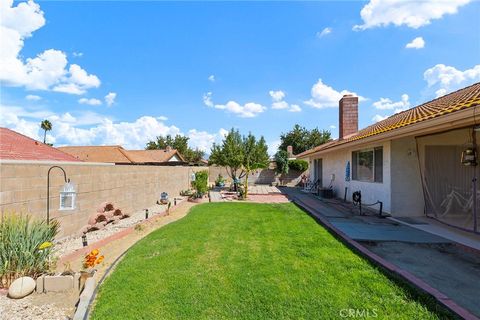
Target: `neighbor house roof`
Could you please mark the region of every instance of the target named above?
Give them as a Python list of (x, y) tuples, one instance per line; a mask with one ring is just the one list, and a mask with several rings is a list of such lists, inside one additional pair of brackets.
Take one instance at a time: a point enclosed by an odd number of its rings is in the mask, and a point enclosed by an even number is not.
[(73, 156), (78, 159), (89, 162), (97, 162), (112, 163), (127, 164), (132, 163), (131, 159), (128, 156), (125, 149), (123, 147), (116, 145), (118, 146), (72, 146), (60, 147), (59, 149)]
[(438, 98), (415, 107), (391, 116), (384, 120), (378, 122), (342, 139), (334, 140), (311, 149), (297, 155), (297, 158), (305, 157), (310, 154), (328, 149), (332, 147), (344, 144), (380, 134), (391, 131), (417, 123), (425, 121), (458, 111), (466, 109), (475, 106), (480, 105), (480, 82)]
[(0, 128), (0, 160), (32, 160), (55, 161), (73, 161), (78, 162), (79, 160), (71, 155), (60, 150), (30, 138), (22, 134), (6, 128)]
[(105, 162), (121, 164), (133, 164), (156, 163), (163, 163), (168, 162), (171, 158), (175, 156), (183, 162), (184, 160), (182, 156), (175, 149), (165, 150), (126, 150), (120, 146), (71, 146), (67, 147), (61, 147), (60, 149), (84, 161), (93, 162)]
[(158, 150), (127, 150), (128, 154), (133, 161), (137, 163), (162, 163), (170, 161), (171, 158), (175, 156), (182, 162), (184, 162), (184, 159), (179, 152), (175, 149), (162, 149)]

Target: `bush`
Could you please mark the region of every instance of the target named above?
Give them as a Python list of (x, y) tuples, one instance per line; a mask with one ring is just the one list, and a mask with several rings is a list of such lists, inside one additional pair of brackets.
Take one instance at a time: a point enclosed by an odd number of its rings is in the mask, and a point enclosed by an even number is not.
[(306, 171), (308, 168), (308, 162), (304, 160), (297, 159), (295, 160), (290, 160), (288, 163), (288, 165), (290, 169), (302, 172)]
[(50, 256), (52, 252), (54, 239), (58, 232), (59, 224), (55, 219), (48, 224), (43, 220), (34, 219), (28, 215), (22, 215), (11, 213), (2, 215), (0, 219), (0, 287), (7, 287), (17, 278), (23, 276), (28, 276), (35, 277), (50, 270)]
[(222, 175), (220, 173), (215, 181), (215, 185), (219, 187), (223, 187), (225, 185), (225, 181), (226, 181)]
[(207, 193), (208, 189), (208, 172), (209, 171), (205, 170), (203, 171), (199, 171), (195, 173), (195, 180), (193, 184), (194, 187), (197, 193), (198, 198), (199, 197), (203, 197), (203, 195)]

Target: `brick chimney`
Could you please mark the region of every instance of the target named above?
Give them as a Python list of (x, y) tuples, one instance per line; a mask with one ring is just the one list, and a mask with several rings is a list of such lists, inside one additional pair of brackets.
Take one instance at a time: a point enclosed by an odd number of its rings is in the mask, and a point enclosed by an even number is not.
[(288, 158), (292, 158), (293, 156), (293, 148), (290, 144), (288, 147), (287, 145), (287, 152)]
[(344, 137), (352, 134), (358, 132), (358, 97), (349, 94), (342, 96), (339, 102), (339, 139), (343, 139)]
[(166, 152), (171, 152), (172, 150), (171, 146), (167, 145), (165, 151)]

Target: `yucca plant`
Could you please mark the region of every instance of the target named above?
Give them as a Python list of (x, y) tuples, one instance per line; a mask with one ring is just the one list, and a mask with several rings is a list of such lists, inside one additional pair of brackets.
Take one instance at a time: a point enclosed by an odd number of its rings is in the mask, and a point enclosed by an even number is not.
[(50, 258), (53, 248), (53, 241), (59, 230), (59, 223), (54, 220), (47, 224), (46, 221), (32, 218), (29, 214), (4, 213), (1, 217), (0, 222), (0, 287), (8, 287), (12, 281), (21, 276), (30, 276), (35, 277), (49, 270), (50, 266)]

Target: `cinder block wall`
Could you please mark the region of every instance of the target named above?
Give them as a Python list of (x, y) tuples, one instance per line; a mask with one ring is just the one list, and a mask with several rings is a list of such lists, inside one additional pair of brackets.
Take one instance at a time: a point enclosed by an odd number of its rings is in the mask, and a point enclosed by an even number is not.
[(58, 168), (52, 169), (50, 177), (50, 217), (58, 219), (61, 224), (61, 232), (59, 238), (77, 233), (87, 222), (89, 215), (94, 212), (103, 201), (110, 201), (124, 212), (129, 213), (143, 209), (154, 204), (159, 198), (161, 192), (167, 192), (172, 198), (179, 195), (180, 191), (189, 188), (191, 174), (196, 171), (209, 169), (205, 167), (174, 167), (152, 166), (134, 166), (67, 162), (63, 163), (27, 162), (8, 162), (2, 161), (0, 165), (0, 211), (28, 212), (37, 217), (46, 218), (47, 176), (47, 171), (53, 165), (59, 165), (65, 169), (68, 178), (76, 185), (77, 193), (76, 209), (69, 211), (59, 211), (59, 192), (64, 183), (63, 174)]
[[(277, 175), (274, 164), (270, 164), (270, 168), (260, 169), (255, 171), (250, 174), (249, 179), (249, 185), (260, 184), (280, 184), (290, 186), (297, 186), (301, 184), (301, 176), (304, 174), (308, 175), (308, 170), (304, 172), (300, 172), (295, 170), (290, 170), (288, 174), (284, 175)], [(225, 167), (210, 166), (209, 169), (209, 181), (210, 185), (214, 184), (219, 174), (222, 174), (223, 178), (227, 180), (227, 184), (232, 182)]]

